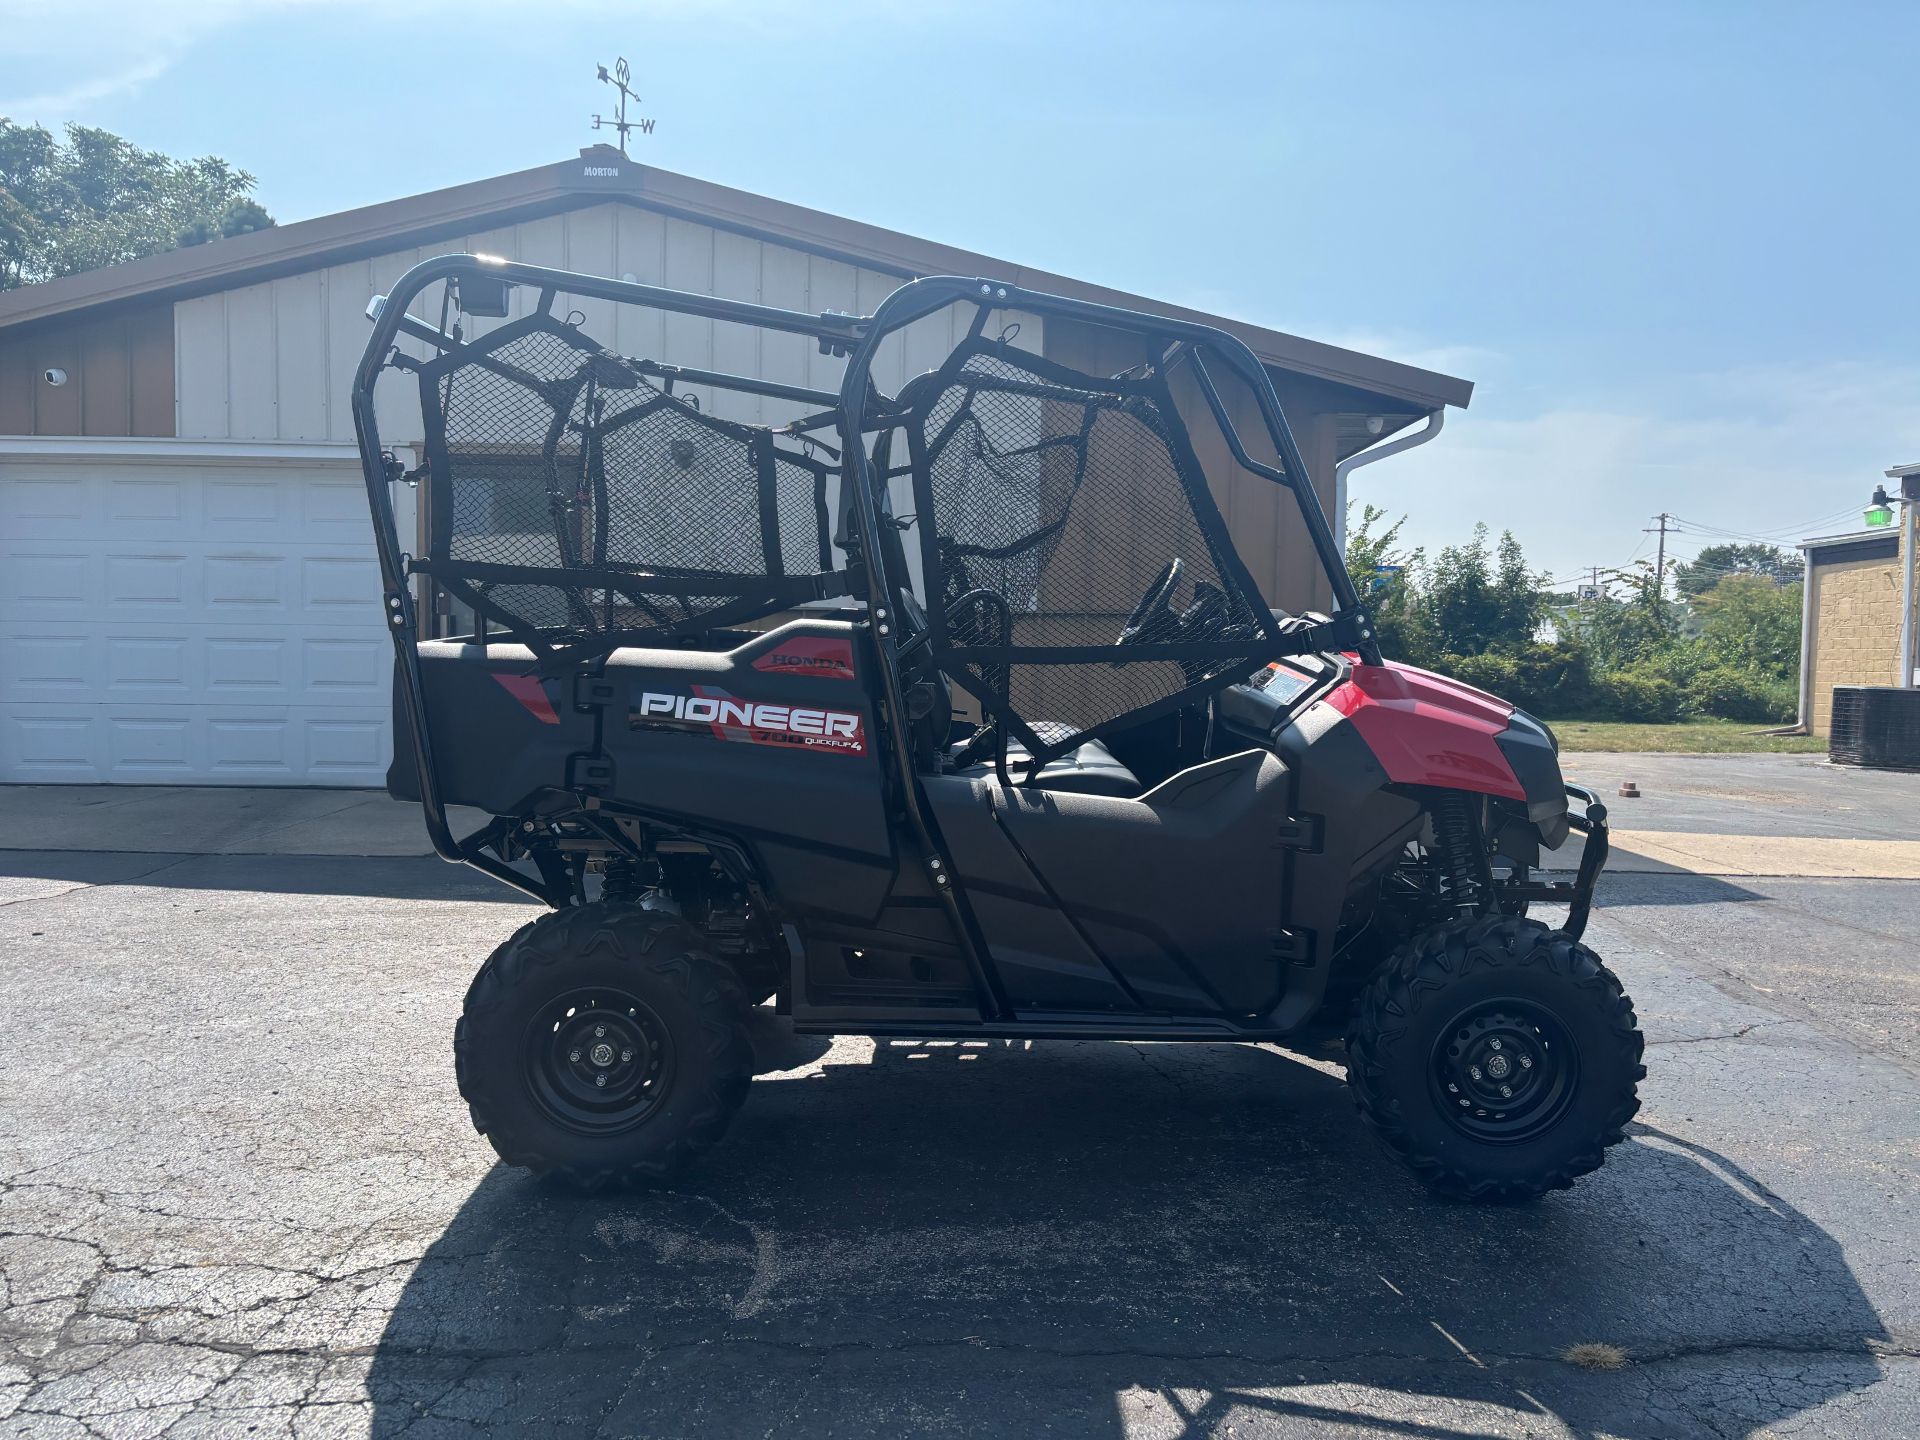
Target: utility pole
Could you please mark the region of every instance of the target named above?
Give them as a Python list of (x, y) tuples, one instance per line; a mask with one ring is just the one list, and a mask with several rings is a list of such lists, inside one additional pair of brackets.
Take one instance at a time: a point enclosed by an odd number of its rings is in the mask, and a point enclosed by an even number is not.
[[(1665, 565), (1664, 561), (1667, 535), (1670, 527), (1671, 515), (1667, 512), (1662, 512), (1656, 517), (1658, 540), (1656, 567), (1657, 592), (1663, 600), (1665, 593)], [(1656, 533), (1655, 526), (1643, 527), (1643, 533)]]

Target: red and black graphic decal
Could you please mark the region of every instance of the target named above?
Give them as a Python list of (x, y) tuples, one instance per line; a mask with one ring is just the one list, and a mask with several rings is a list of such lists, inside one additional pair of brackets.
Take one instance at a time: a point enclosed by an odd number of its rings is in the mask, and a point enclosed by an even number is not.
[(542, 680), (532, 676), (496, 673), (492, 677), (531, 714), (543, 724), (558, 725), (559, 717)]
[(716, 687), (694, 685), (692, 694), (644, 691), (635, 696), (629, 708), (629, 727), (667, 729), (706, 734), (727, 742), (778, 746), (826, 753), (864, 755), (867, 751), (864, 717), (857, 712), (829, 708), (767, 703), (739, 699)]
[(798, 636), (789, 639), (752, 662), (753, 668), (762, 672), (806, 675), (848, 680), (856, 678), (852, 648), (849, 638), (834, 636)]

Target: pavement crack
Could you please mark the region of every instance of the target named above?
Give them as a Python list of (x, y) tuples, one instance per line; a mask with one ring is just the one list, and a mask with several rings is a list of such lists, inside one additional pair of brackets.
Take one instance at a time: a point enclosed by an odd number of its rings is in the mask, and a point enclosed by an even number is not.
[(1679, 1036), (1645, 1040), (1646, 1047), (1698, 1044), (1741, 1039), (1760, 1029), (1786, 1022), (1779, 1020), (1763, 1020), (1747, 1024), (1730, 1031), (1694, 1036)]

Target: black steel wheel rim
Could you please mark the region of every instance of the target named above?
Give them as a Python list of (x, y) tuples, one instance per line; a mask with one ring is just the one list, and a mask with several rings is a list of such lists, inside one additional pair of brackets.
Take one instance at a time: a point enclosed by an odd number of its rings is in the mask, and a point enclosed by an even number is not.
[(1482, 1001), (1460, 1012), (1434, 1041), (1431, 1070), (1435, 1103), (1454, 1128), (1477, 1141), (1504, 1144), (1521, 1143), (1544, 1133), (1563, 1116), (1575, 1097), (1579, 1075), (1579, 1054), (1565, 1028), (1549, 1009), (1518, 997)]
[(548, 1003), (531, 1019), (527, 1036), (526, 1067), (529, 1087), (536, 1104), (551, 1120), (578, 1133), (599, 1136), (621, 1133), (647, 1123), (663, 1104), (673, 1081), (674, 1055), (667, 1029), (650, 1007), (634, 996), (616, 988), (596, 987), (569, 992)]

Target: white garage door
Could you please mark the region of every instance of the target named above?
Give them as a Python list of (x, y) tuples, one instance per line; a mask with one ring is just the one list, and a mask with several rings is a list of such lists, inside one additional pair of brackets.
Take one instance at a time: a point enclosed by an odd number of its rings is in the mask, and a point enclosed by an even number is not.
[(381, 625), (379, 582), (360, 471), (348, 446), (209, 443), (205, 441), (0, 441), (0, 779), (21, 782), (379, 785), (390, 753), (390, 647)]

